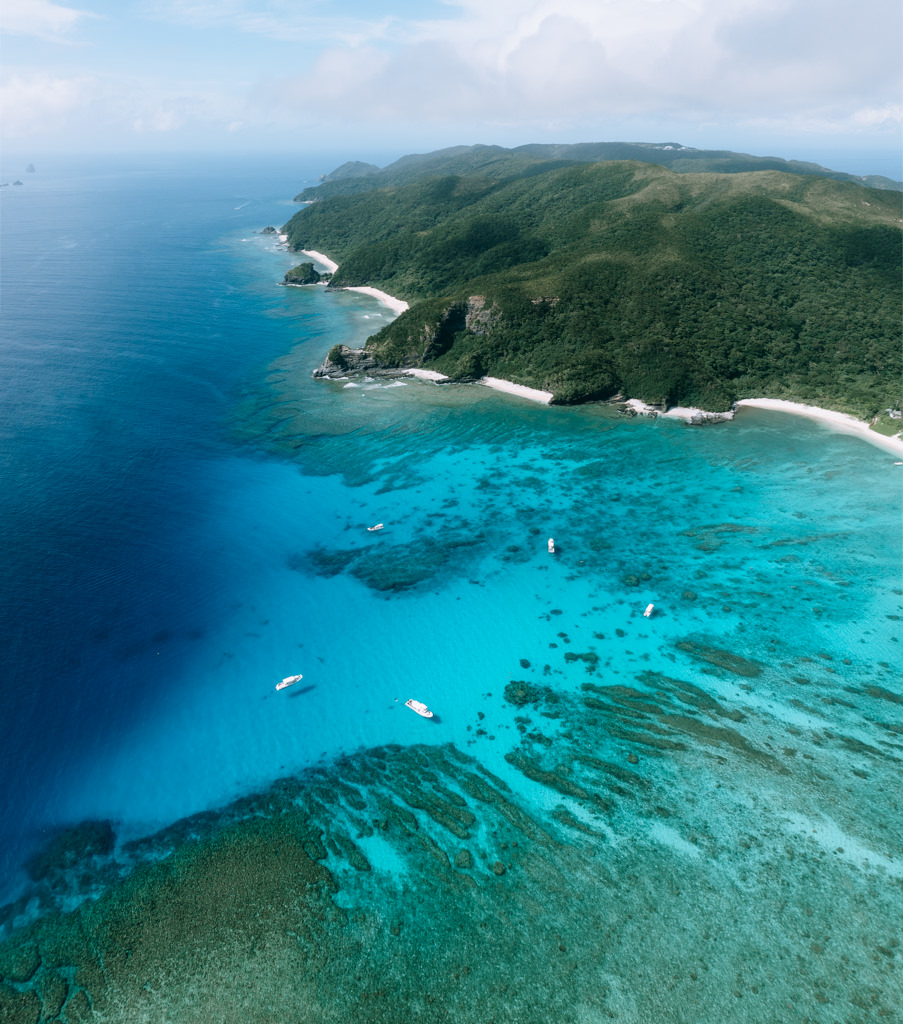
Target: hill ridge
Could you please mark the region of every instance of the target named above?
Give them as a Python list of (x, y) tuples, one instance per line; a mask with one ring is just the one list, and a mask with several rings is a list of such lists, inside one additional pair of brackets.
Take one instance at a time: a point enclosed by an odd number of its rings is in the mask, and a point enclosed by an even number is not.
[[(330, 287), (370, 285), (409, 301), (412, 308), (367, 341), (367, 354), (384, 367), (423, 367), (462, 380), (491, 375), (552, 393), (557, 403), (603, 399), (617, 393), (655, 405), (682, 405), (722, 411), (741, 398), (772, 397), (805, 402), (866, 417), (901, 406), (900, 321), (901, 212), (899, 194), (835, 179), (776, 171), (679, 173), (659, 164), (633, 161), (604, 162), (506, 166), (507, 174), (433, 174), (435, 162), (421, 166), (422, 175), (404, 183), (328, 198), (300, 210), (285, 226), (291, 248), (327, 251), (340, 263)], [(481, 170), (498, 154), (476, 153)], [(472, 300), (479, 298), (481, 314), (475, 317)]]

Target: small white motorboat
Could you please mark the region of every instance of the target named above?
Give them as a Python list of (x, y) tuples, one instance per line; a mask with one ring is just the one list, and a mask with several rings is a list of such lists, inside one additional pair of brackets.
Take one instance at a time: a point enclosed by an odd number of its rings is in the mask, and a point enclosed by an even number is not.
[(644, 617), (651, 618), (654, 610), (654, 604), (648, 604), (643, 613)]
[(281, 690), (299, 681), (304, 677), (301, 673), (293, 676), (286, 677), (279, 682), (276, 686), (276, 691)]
[(367, 528), (368, 532), (373, 532), (378, 531), (383, 529), (384, 525), (383, 523), (379, 523), (375, 525)]
[(549, 538), (548, 543), (548, 552), (554, 555), (556, 548), (555, 550), (554, 538)]
[(424, 703), (411, 699), (405, 700), (405, 705), (423, 717), (428, 718), (433, 718), (433, 713)]

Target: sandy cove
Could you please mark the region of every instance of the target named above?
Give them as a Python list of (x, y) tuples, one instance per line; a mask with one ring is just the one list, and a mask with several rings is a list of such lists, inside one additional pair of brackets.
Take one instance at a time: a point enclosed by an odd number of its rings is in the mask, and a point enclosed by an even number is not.
[[(552, 392), (535, 389), (497, 378), (485, 377), (476, 381), (476, 383), (513, 395), (544, 404), (549, 404), (553, 398)], [(439, 372), (420, 368), (410, 368), (403, 371), (407, 375), (435, 382), (454, 382), (452, 378)]]
[[(397, 314), (405, 312), (409, 307), (408, 303), (378, 289), (367, 286), (349, 286), (334, 290), (354, 291), (371, 296)], [(302, 254), (310, 257), (321, 265), (330, 273), (335, 273), (338, 268), (338, 264), (323, 253), (313, 250), (300, 250)]]
[(742, 399), (734, 404), (731, 410), (723, 413), (711, 413), (700, 409), (680, 407), (672, 407), (664, 413), (638, 400), (630, 400), (623, 403), (638, 414), (680, 419), (693, 423), (733, 419), (735, 413), (744, 407), (757, 408), (802, 416), (825, 423), (837, 431), (859, 437), (876, 446), (903, 457), (903, 439), (900, 435), (892, 436), (883, 435), (871, 430), (869, 424), (850, 415), (797, 402), (775, 399)]
[(867, 423), (850, 415), (790, 401), (763, 398), (741, 400), (734, 404), (736, 409), (743, 406), (778, 411), (803, 416), (826, 423), (839, 432), (846, 433), (863, 438), (873, 444), (897, 455), (903, 457), (903, 439), (900, 435), (892, 436), (883, 435), (871, 430)]
[(338, 268), (338, 264), (320, 252), (313, 250), (299, 250), (302, 254), (310, 257), (315, 261), (319, 263), (330, 273), (334, 273)]
[(477, 382), (490, 388), (545, 404), (551, 403), (553, 396), (552, 392), (527, 387), (497, 378), (491, 377), (484, 377)]
[(350, 286), (335, 290), (358, 292), (375, 298), (382, 304), (397, 314), (401, 314), (410, 308), (408, 303), (378, 289), (367, 286)]

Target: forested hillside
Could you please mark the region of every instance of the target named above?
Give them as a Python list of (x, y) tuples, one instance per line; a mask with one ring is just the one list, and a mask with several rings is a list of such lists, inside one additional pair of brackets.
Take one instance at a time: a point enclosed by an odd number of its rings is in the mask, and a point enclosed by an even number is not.
[(623, 395), (651, 402), (725, 409), (738, 398), (766, 396), (797, 399), (866, 416), (901, 405), (901, 195), (821, 177), (778, 172), (679, 174), (659, 165), (629, 161), (561, 165), (545, 160), (501, 177), (479, 174), (431, 176), (398, 187), (379, 187), (376, 173), (348, 181), (369, 182), (368, 190), (324, 199), (298, 212), (285, 227), (292, 248), (324, 250), (340, 264), (330, 287), (370, 284), (410, 301), (412, 308), (371, 339), (367, 349), (385, 366), (423, 366), (464, 379), (490, 374), (553, 392), (558, 403)]
[(829, 169), (815, 163), (727, 151), (698, 149), (675, 143), (641, 143), (603, 142), (571, 144), (530, 144), (511, 149), (488, 145), (458, 146), (424, 154), (409, 154), (383, 168), (357, 161), (348, 162), (321, 178), (321, 185), (304, 189), (294, 200), (303, 202), (318, 201), (338, 195), (350, 195), (380, 187), (404, 185), (427, 176), (477, 174), (496, 179), (520, 176), (532, 169), (541, 172), (552, 167), (588, 163), (635, 160), (664, 166), (681, 173), (737, 173), (761, 170), (778, 170), (801, 175), (825, 177), (875, 188), (903, 191), (903, 183), (879, 175), (859, 176)]

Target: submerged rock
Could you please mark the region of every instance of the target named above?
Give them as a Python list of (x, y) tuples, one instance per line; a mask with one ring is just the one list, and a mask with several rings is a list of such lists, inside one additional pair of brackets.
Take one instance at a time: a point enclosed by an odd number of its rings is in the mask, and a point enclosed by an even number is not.
[(106, 856), (112, 852), (115, 842), (115, 834), (109, 821), (87, 821), (54, 837), (41, 851), (30, 858), (26, 864), (26, 870), (31, 880), (47, 879), (53, 881), (54, 877), (92, 858)]
[(455, 854), (454, 865), (456, 869), (463, 870), (471, 869), (475, 863), (472, 855), (468, 849), (463, 848)]

